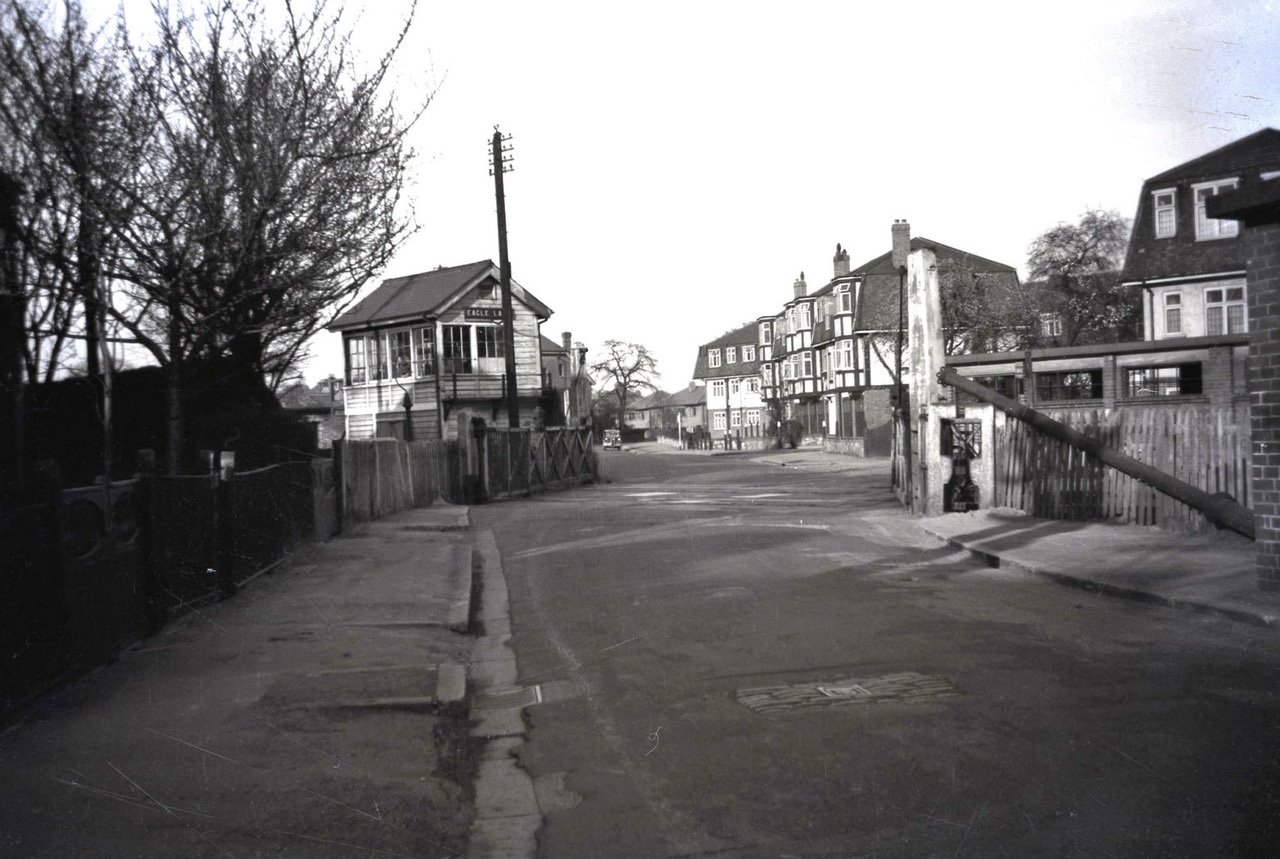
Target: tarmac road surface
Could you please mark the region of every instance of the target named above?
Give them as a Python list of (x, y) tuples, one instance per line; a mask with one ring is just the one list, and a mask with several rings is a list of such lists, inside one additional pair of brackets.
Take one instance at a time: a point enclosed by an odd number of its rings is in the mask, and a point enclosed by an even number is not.
[(990, 568), (929, 536), (896, 505), (878, 463), (855, 464), (838, 473), (784, 467), (758, 456), (688, 457), (623, 452), (601, 453), (607, 484), (471, 509), (473, 527), (494, 532), (508, 586), (519, 684), (531, 690), (526, 741), (513, 750), (538, 786), (543, 818), (537, 853), (549, 857), (650, 856), (1162, 856), (1271, 855), (1280, 838), (1280, 655), (1275, 630), (1067, 589), (1018, 571)]

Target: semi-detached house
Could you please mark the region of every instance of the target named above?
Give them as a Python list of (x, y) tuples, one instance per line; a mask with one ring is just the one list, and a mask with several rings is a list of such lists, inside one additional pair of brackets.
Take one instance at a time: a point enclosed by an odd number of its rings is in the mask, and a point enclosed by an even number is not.
[(757, 324), (753, 322), (735, 329), (699, 347), (693, 377), (705, 386), (705, 413), (712, 435), (720, 436), (726, 433), (737, 436), (761, 434), (765, 404), (763, 399)]

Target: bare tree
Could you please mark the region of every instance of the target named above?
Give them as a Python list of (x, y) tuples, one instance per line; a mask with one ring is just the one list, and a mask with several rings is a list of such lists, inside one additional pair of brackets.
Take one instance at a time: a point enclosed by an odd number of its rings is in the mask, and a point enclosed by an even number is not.
[(657, 362), (644, 345), (610, 339), (605, 342), (601, 350), (604, 355), (589, 368), (602, 388), (610, 387), (617, 400), (619, 429), (625, 428), (625, 415), (628, 400), (646, 390), (656, 390)]
[(377, 275), (413, 230), (412, 212), (402, 196), (411, 155), (406, 136), (431, 97), (405, 116), (394, 107), (388, 85), (393, 62), (413, 18), (413, 6), (388, 51), (364, 67), (353, 51), (342, 13), (320, 0), (306, 14), (261, 3), (227, 4), (207, 0), (199, 14), (177, 18), (165, 5), (155, 4), (157, 41), (143, 48), (130, 43), (121, 16), (111, 40), (86, 30), (77, 0), (41, 6), (21, 0), (0, 0), (0, 140), (13, 143), (0, 165), (27, 189), (20, 208), (21, 274), (28, 298), (26, 361), (29, 377), (56, 373), (71, 340), (86, 338), (91, 373), (104, 320), (166, 369), (169, 382), (169, 466), (173, 469), (183, 453), (183, 392), (213, 376), (250, 386), (275, 388), (295, 367), (309, 338), (331, 320), (366, 282)]
[(114, 55), (120, 45), (89, 29), (75, 0), (42, 5), (3, 0), (0, 4), (0, 129), (6, 169), (26, 187), (18, 212), (19, 274), (27, 295), (24, 361), (29, 382), (50, 381), (79, 350), (73, 350), (76, 341), (84, 341), (83, 356), (89, 375), (100, 374), (105, 326), (102, 257), (112, 252), (112, 243), (96, 205), (107, 176), (128, 171), (127, 147), (121, 136), (130, 87)]

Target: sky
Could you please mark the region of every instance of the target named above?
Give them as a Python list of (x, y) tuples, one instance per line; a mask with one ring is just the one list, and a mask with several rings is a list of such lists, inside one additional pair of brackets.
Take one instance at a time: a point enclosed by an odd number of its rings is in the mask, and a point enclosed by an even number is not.
[[(399, 60), (395, 99), (405, 112), (431, 98), (411, 137), (417, 156), (408, 193), (419, 228), (383, 274), (385, 278), (498, 257), (493, 181), (488, 172), (488, 143), (496, 124), (513, 139), (514, 170), (504, 177), (512, 277), (555, 311), (542, 332), (557, 342), (566, 331), (597, 355), (608, 338), (642, 344), (657, 358), (661, 387), (674, 391), (690, 383), (698, 345), (783, 306), (802, 270), (812, 290), (829, 280), (837, 242), (848, 248), (854, 266), (889, 250), (891, 222), (907, 218), (912, 232), (1025, 270), (1026, 250), (1037, 234), (1094, 206), (1134, 215), (1143, 179), (1260, 129), (1280, 126), (1280, 3), (1110, 0), (1062, 4), (971, 2), (856, 3), (848, 2), (421, 2)], [(379, 0), (351, 19), (356, 44), (370, 56), (387, 47), (409, 8), (408, 0)], [(340, 337), (317, 336), (303, 374), (311, 382), (342, 372)]]

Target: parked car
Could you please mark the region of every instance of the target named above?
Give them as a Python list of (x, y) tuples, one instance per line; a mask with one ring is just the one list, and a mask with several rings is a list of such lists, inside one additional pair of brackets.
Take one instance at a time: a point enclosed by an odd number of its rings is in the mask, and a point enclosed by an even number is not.
[(622, 450), (622, 445), (621, 434), (619, 430), (615, 429), (605, 429), (603, 439), (603, 445), (604, 449), (611, 449)]

